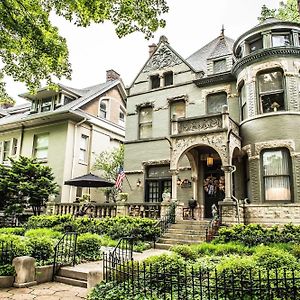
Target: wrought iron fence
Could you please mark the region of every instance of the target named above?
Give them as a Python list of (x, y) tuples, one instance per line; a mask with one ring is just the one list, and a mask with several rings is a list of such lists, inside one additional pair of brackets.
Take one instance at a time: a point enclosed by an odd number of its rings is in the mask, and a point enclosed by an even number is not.
[(7, 242), (1, 241), (0, 244), (0, 266), (2, 265), (11, 264), (13, 259), (14, 259), (15, 255), (15, 251), (13, 242)]
[(183, 267), (172, 267), (166, 265), (148, 264), (128, 261), (115, 265), (113, 268), (109, 256), (104, 256), (104, 263), (105, 266), (104, 273), (105, 282), (112, 282), (115, 287), (125, 290), (128, 296), (133, 298), (138, 293), (146, 299), (185, 300), (275, 300), (283, 299), (288, 300), (295, 300), (300, 299), (300, 272), (298, 271), (284, 269), (264, 270), (250, 269), (229, 271), (205, 270), (187, 266)]
[(75, 232), (66, 232), (60, 240), (59, 240), (54, 249), (53, 270), (52, 276), (52, 280), (54, 280), (55, 276), (57, 273), (60, 267), (66, 265), (75, 265), (76, 254), (77, 240), (77, 233)]

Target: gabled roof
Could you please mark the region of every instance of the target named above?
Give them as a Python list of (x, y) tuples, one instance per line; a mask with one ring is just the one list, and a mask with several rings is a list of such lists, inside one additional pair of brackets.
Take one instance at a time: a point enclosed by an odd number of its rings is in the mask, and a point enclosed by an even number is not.
[(203, 71), (203, 72), (207, 73), (207, 59), (210, 59), (227, 55), (232, 54), (232, 51), (234, 40), (222, 34), (216, 38), (194, 53), (185, 60), (197, 71)]

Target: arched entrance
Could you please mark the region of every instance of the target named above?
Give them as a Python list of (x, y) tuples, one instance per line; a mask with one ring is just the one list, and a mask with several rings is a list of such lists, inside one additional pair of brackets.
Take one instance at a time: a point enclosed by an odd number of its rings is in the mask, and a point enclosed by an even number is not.
[(183, 180), (181, 178), (187, 177), (183, 162), (188, 161), (190, 165), (191, 189), (190, 193), (185, 187), (183, 182), (182, 184), (177, 184), (177, 196), (179, 201), (187, 206), (188, 202), (191, 198), (197, 200), (198, 206), (198, 218), (202, 219), (204, 218), (212, 218), (212, 205), (216, 205), (218, 208), (218, 202), (224, 200), (225, 194), (225, 179), (224, 172), (222, 169), (222, 160), (218, 152), (213, 147), (206, 145), (195, 145), (184, 152), (178, 160), (178, 170), (177, 177), (179, 183)]

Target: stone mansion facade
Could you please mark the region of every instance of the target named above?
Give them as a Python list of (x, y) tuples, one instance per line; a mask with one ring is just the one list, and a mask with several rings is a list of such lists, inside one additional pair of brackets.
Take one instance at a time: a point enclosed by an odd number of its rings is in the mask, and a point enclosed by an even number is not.
[(173, 201), (177, 201), (183, 219), (189, 199), (197, 200), (196, 215), (197, 219), (212, 218), (211, 208), (214, 203), (219, 209), (223, 222), (228, 223), (236, 222), (274, 224), (292, 222), (300, 224), (300, 130), (300, 74), (300, 24), (271, 19), (267, 20), (244, 33), (235, 41), (225, 36), (224, 31), (216, 38), (186, 59), (180, 56), (171, 46), (165, 36), (161, 37), (158, 45), (150, 45), (150, 56), (130, 87), (127, 102), (127, 116), (124, 166), (128, 180), (124, 182), (124, 191), (128, 193), (130, 202), (161, 202), (163, 195), (170, 193)]

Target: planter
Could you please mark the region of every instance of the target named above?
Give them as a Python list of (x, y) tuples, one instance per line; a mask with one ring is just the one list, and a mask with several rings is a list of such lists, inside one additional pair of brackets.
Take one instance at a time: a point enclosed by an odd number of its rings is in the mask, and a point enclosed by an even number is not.
[(43, 283), (52, 281), (53, 266), (52, 265), (49, 265), (45, 266), (39, 266), (35, 268), (36, 275), (36, 279), (37, 283)]
[(0, 276), (0, 288), (8, 288), (13, 286), (14, 280), (14, 276)]

